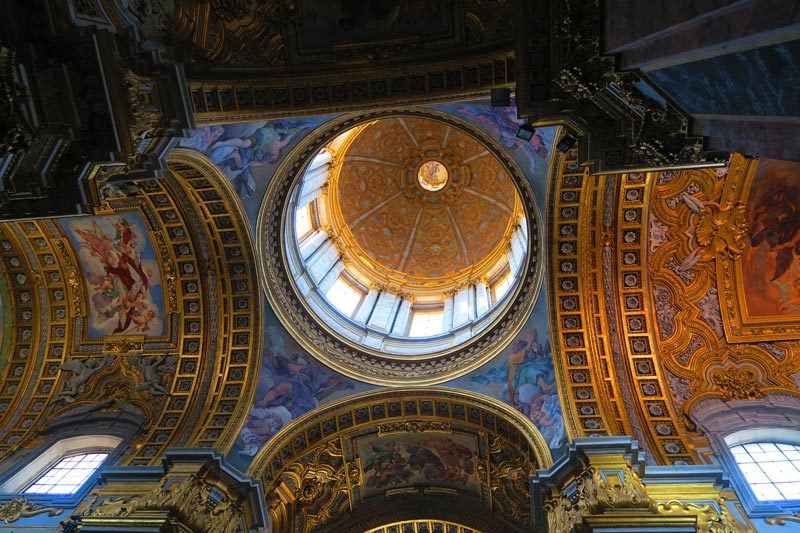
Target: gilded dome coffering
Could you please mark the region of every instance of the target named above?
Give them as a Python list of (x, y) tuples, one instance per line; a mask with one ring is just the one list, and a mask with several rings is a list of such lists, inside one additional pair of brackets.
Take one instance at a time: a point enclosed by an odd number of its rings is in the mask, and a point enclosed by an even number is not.
[[(500, 161), (476, 140), (466, 133), (443, 122), (417, 117), (393, 117), (374, 121), (358, 131), (347, 147), (337, 155), (329, 195), (333, 229), (345, 245), (354, 244), (345, 253), (364, 270), (404, 290), (427, 289), (450, 290), (459, 284), (473, 282), (488, 274), (503, 254), (523, 213), (517, 192), (509, 174)], [(420, 181), (420, 172), (428, 172), (428, 181)]]

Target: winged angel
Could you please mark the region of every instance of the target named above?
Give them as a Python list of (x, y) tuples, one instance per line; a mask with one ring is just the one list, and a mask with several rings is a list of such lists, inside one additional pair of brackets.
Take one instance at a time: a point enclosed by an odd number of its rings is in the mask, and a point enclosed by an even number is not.
[(178, 359), (176, 355), (162, 357), (152, 356), (140, 356), (136, 358), (132, 358), (132, 363), (143, 374), (143, 380), (136, 385), (136, 390), (148, 391), (155, 396), (165, 396), (170, 394), (170, 391), (162, 385), (163, 377), (166, 373), (174, 372)]

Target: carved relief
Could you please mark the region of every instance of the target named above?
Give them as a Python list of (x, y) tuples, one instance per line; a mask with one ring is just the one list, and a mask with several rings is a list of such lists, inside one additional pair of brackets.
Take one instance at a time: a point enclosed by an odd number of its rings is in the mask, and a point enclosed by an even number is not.
[(739, 521), (727, 508), (724, 499), (720, 498), (715, 505), (709, 504), (700, 504), (689, 502), (684, 503), (678, 500), (671, 500), (658, 504), (658, 513), (668, 516), (679, 515), (697, 516), (697, 533), (745, 533), (751, 530)]
[[(87, 517), (116, 518), (135, 517), (143, 511), (163, 510), (175, 513), (181, 522), (194, 530), (212, 533), (228, 533), (240, 530), (238, 517), (241, 513), (241, 504), (226, 493), (204, 478), (193, 475), (182, 481), (169, 480), (163, 485), (148, 495), (130, 497), (106, 498), (94, 505), (84, 513), (84, 521)], [(212, 491), (217, 491), (217, 496), (212, 498)]]
[(728, 367), (713, 374), (712, 378), (715, 385), (721, 392), (724, 400), (739, 400), (760, 398), (765, 395), (760, 389), (756, 374), (753, 370), (734, 367)]
[(20, 519), (35, 516), (44, 513), (48, 513), (48, 516), (56, 516), (62, 513), (63, 509), (51, 507), (47, 507), (29, 502), (26, 499), (20, 498), (0, 503), (0, 521), (6, 524), (12, 523)]
[(92, 376), (114, 361), (114, 356), (99, 357), (101, 358), (92, 357), (80, 359), (74, 359), (66, 361), (59, 366), (61, 370), (72, 373), (66, 380), (63, 388), (55, 398), (55, 402), (63, 401), (69, 403), (75, 402), (79, 394), (83, 393), (86, 389), (87, 384)]
[(656, 508), (656, 504), (649, 496), (637, 472), (628, 464), (619, 469), (607, 470), (589, 466), (572, 481), (569, 492), (571, 496), (564, 491), (559, 495), (545, 501), (545, 508), (550, 531), (564, 533), (572, 531), (574, 526), (580, 524), (587, 515), (602, 514), (607, 511), (623, 509), (635, 509), (653, 512)]
[(136, 390), (144, 390), (155, 396), (169, 395), (170, 391), (162, 385), (166, 373), (174, 373), (178, 359), (178, 356), (165, 356), (161, 357), (153, 356), (140, 356), (128, 359), (142, 374), (142, 381), (136, 384)]

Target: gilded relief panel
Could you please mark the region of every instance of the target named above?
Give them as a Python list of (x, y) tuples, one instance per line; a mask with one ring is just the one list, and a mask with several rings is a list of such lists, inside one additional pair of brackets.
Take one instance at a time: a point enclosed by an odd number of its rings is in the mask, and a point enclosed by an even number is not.
[[(726, 401), (759, 398), (769, 391), (797, 392), (791, 377), (799, 372), (800, 362), (795, 356), (798, 343), (781, 340), (790, 337), (792, 285), (795, 234), (791, 217), (786, 216), (793, 192), (792, 178), (778, 179), (784, 168), (782, 162), (768, 163), (758, 172), (756, 165), (762, 164), (735, 154), (727, 167), (663, 172), (654, 175), (646, 224), (648, 236), (647, 257), (652, 294), (652, 315), (658, 327), (654, 339), (669, 385), (672, 401), (684, 417), (702, 397), (715, 396)], [(765, 176), (777, 172), (775, 181), (753, 182), (754, 176)], [(691, 433), (692, 427), (684, 422), (675, 423)], [(703, 440), (696, 437), (699, 449), (704, 446)]]

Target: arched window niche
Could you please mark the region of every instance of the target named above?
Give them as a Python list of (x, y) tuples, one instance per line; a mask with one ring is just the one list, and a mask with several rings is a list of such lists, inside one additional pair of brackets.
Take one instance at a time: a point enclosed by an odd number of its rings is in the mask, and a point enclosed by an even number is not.
[(692, 405), (689, 412), (691, 418), (709, 439), (714, 454), (711, 458), (723, 466), (749, 517), (755, 518), (789, 514), (800, 511), (800, 397), (788, 394), (768, 392), (763, 398), (744, 400), (724, 401), (718, 398), (706, 398)]
[(88, 488), (90, 480), (95, 477), (98, 470), (118, 447), (123, 439), (117, 436), (107, 435), (84, 435), (60, 439), (26, 463), (3, 482), (0, 486), (0, 493), (8, 493), (23, 494), (27, 497), (53, 498), (78, 496)]
[(731, 474), (737, 478), (740, 490), (754, 508), (765, 505), (775, 505), (782, 508), (789, 507), (800, 509), (800, 431), (786, 428), (761, 428), (742, 430), (728, 435), (724, 439), (736, 467)]
[[(375, 121), (349, 129), (332, 140), (311, 159), (291, 197), (286, 227), (287, 262), (299, 293), (314, 313), (338, 334), (353, 342), (388, 354), (409, 356), (447, 350), (469, 340), (493, 324), (502, 313), (524, 274), (528, 251), (528, 224), (519, 198), (512, 196), (505, 200), (510, 206), (500, 204), (475, 185), (459, 192), (458, 198), (484, 197), (484, 203), (496, 202), (506, 221), (490, 251), (461, 271), (452, 271), (441, 277), (416, 276), (403, 266), (421, 240), (430, 241), (424, 222), (436, 219), (442, 211), (456, 229), (452, 240), (460, 239), (458, 224), (469, 224), (456, 220), (458, 203), (442, 210), (440, 204), (449, 201), (445, 195), (458, 185), (450, 181), (470, 182), (462, 176), (473, 169), (459, 166), (464, 161), (451, 155), (428, 159), (418, 166), (408, 164), (416, 173), (404, 181), (404, 177), (386, 178), (384, 185), (392, 191), (373, 206), (357, 211), (358, 216), (346, 212), (353, 204), (345, 196), (364, 194), (365, 205), (379, 195), (365, 190), (364, 181), (342, 179), (343, 173), (359, 173), (358, 161), (366, 160), (373, 165), (383, 156), (371, 158), (347, 153), (353, 141)], [(417, 223), (403, 238), (403, 246), (397, 248), (398, 260), (381, 253), (390, 248), (376, 245), (376, 239), (361, 238), (363, 224), (378, 224), (388, 240), (396, 238), (391, 229), (393, 212), (380, 203), (396, 206), (397, 211), (418, 210), (409, 219)], [(469, 253), (476, 243), (460, 242), (460, 247)], [(362, 185), (361, 189), (346, 188), (355, 182)], [(427, 153), (439, 154), (433, 144)], [(508, 177), (508, 191), (515, 190)], [(437, 235), (440, 229), (435, 227), (430, 233)], [(386, 167), (396, 164), (390, 159)], [(366, 187), (376, 185), (372, 179)]]

